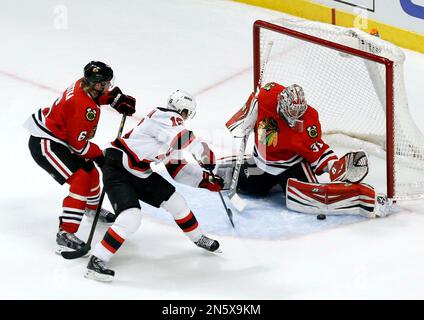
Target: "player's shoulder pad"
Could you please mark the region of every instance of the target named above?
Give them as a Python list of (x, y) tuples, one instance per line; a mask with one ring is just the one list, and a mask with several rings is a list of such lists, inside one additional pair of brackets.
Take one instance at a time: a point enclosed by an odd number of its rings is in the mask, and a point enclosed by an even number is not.
[(165, 109), (161, 108), (157, 108), (150, 117), (151, 119), (156, 121), (164, 125), (170, 126), (172, 127), (179, 126), (183, 126), (184, 124), (184, 120), (180, 114), (172, 110)]
[(304, 117), (310, 118), (311, 120), (316, 121), (314, 120), (318, 121), (319, 115), (318, 111), (313, 107), (309, 105), (305, 113)]
[(285, 87), (275, 82), (270, 82), (261, 87), (261, 91), (264, 92), (274, 92), (276, 91), (281, 92)]
[(308, 105), (308, 107), (303, 117), (304, 121), (304, 132), (310, 139), (320, 138), (322, 133), (321, 132), (321, 127), (319, 119), (317, 110), (314, 108)]

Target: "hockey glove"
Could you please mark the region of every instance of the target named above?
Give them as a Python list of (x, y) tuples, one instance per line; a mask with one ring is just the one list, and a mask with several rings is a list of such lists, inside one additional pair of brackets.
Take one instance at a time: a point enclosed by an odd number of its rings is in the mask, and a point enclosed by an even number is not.
[(113, 108), (119, 112), (119, 113), (131, 116), (131, 115), (135, 113), (136, 99), (131, 96), (123, 94), (119, 87), (115, 87), (115, 88), (111, 90), (108, 94), (108, 98), (107, 101), (110, 105)]
[(213, 177), (210, 173), (206, 172), (203, 172), (203, 178), (199, 185), (199, 188), (204, 188), (209, 190), (213, 192), (217, 192), (221, 191), (224, 185), (224, 181), (221, 177), (216, 175)]
[(368, 165), (368, 159), (367, 154), (361, 150), (356, 152), (350, 152), (346, 154), (339, 160), (335, 161), (330, 170), (330, 177), (331, 181), (336, 182), (340, 182), (359, 183), (365, 178), (368, 173), (369, 168)]
[(81, 166), (84, 171), (89, 172), (95, 168), (95, 166), (93, 162), (94, 161), (89, 160), (81, 159)]
[(206, 170), (208, 171), (212, 171), (214, 170), (216, 165), (216, 161), (215, 156), (213, 152), (206, 143), (202, 142), (203, 148), (203, 153), (202, 151), (201, 158), (199, 164), (202, 167)]
[(93, 161), (96, 163), (99, 168), (102, 168), (105, 162), (105, 158), (103, 154), (102, 154), (93, 159)]

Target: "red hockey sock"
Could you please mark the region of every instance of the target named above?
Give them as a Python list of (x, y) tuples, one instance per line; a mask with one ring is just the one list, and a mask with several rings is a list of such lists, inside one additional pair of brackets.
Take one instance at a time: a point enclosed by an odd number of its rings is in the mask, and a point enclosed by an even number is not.
[(61, 216), (59, 217), (60, 223), (59, 227), (67, 232), (73, 233), (77, 232), (83, 216), (85, 212), (86, 202), (80, 199), (76, 199), (70, 195), (66, 197), (63, 201), (63, 211)]
[(63, 201), (63, 213), (59, 218), (60, 222), (59, 227), (65, 231), (73, 233), (77, 232), (86, 208), (87, 200), (90, 190), (90, 188), (93, 182), (92, 175), (82, 169), (78, 169), (67, 181), (70, 186), (70, 190), (69, 194)]
[(90, 188), (89, 193), (87, 199), (87, 209), (90, 210), (96, 210), (99, 203), (100, 195), (101, 192), (98, 169), (94, 168), (89, 172), (90, 178)]

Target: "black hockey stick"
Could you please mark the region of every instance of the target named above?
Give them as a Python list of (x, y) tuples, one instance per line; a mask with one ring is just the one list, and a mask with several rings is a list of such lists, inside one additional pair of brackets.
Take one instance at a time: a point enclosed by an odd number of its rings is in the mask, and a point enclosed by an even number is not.
[[(69, 251), (61, 252), (62, 257), (66, 259), (74, 259), (79, 258), (86, 255), (90, 250), (91, 248), (91, 244), (96, 226), (99, 218), (100, 214), (101, 207), (105, 196), (105, 188), (103, 187), (95, 215), (90, 232), (88, 239), (85, 245), (83, 246), (82, 246), (80, 250), (73, 251)], [(120, 125), (118, 132), (117, 138), (121, 137), (122, 133), (125, 124), (126, 118), (126, 117), (125, 113), (122, 117)]]
[[(233, 220), (233, 214), (230, 208), (228, 208), (222, 195), (221, 191), (218, 191), (220, 197), (227, 214), (231, 224), (234, 229), (235, 227)], [(216, 180), (215, 177), (215, 176), (212, 170), (209, 170), (210, 174), (211, 174), (213, 179)]]

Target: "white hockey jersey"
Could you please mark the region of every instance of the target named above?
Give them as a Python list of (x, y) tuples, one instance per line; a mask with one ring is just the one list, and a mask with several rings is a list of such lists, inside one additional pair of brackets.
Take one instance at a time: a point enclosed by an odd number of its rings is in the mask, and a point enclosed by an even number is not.
[(188, 130), (184, 125), (184, 120), (177, 111), (162, 108), (158, 108), (153, 110), (142, 119), (136, 127), (122, 137), (115, 140), (108, 146), (123, 151), (123, 166), (132, 174), (141, 178), (145, 178), (151, 174), (150, 163), (164, 161), (169, 173), (177, 181), (192, 186), (197, 187), (203, 178), (203, 169), (196, 163), (188, 163), (182, 156), (182, 150), (186, 150), (193, 154), (198, 160), (204, 161), (213, 157), (213, 153), (205, 142), (195, 136), (192, 131)]

